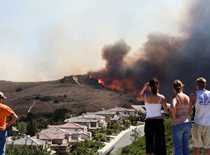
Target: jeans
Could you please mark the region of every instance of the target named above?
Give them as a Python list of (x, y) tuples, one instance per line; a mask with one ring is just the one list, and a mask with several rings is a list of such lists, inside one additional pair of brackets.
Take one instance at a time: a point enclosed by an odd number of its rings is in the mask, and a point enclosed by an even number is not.
[(5, 129), (4, 131), (0, 131), (0, 155), (5, 155), (6, 147), (6, 142), (7, 132)]
[(172, 129), (174, 149), (174, 155), (189, 155), (189, 142), (191, 131), (191, 123), (181, 123), (183, 124), (173, 125)]

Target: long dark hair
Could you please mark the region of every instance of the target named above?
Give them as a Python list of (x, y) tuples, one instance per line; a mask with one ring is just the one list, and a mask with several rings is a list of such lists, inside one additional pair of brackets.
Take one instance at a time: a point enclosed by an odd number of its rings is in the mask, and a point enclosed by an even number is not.
[(149, 86), (151, 87), (151, 91), (153, 95), (157, 95), (157, 94), (159, 90), (159, 83), (158, 79), (154, 78), (153, 79), (149, 81)]

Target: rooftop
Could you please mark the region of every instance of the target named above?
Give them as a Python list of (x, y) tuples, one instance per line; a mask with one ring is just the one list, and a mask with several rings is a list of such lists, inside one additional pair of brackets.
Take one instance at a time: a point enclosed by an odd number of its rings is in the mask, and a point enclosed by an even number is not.
[(66, 131), (56, 127), (51, 127), (46, 129), (45, 129), (41, 131), (38, 135), (39, 139), (45, 140), (60, 139), (65, 139), (67, 133)]
[(84, 114), (76, 117), (72, 117), (68, 119), (65, 120), (65, 122), (99, 122), (97, 121), (102, 120), (106, 118), (103, 116), (98, 115), (91, 113), (86, 113), (88, 114)]
[(45, 141), (38, 139), (34, 137), (31, 137), (27, 135), (26, 136), (16, 140), (12, 141), (8, 141), (7, 144), (18, 145), (37, 145), (35, 146), (39, 145), (38, 146), (44, 145), (47, 143)]
[(67, 122), (67, 123), (60, 125), (51, 125), (47, 126), (50, 127), (48, 128), (55, 127), (62, 129), (83, 129), (87, 127), (71, 122)]

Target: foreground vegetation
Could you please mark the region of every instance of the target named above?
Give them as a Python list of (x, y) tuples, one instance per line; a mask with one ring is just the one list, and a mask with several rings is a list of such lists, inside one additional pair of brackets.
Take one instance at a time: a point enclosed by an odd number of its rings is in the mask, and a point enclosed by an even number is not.
[(34, 146), (7, 146), (7, 148), (6, 155), (50, 155), (50, 151), (49, 153), (47, 150), (40, 147)]
[[(126, 147), (119, 151), (116, 155), (144, 155), (145, 153), (145, 137), (143, 136), (144, 137), (140, 137), (136, 138), (136, 139), (133, 144), (130, 145)], [(165, 121), (166, 137), (167, 153), (168, 155), (172, 155), (172, 135), (171, 131), (172, 133), (171, 126), (171, 121), (170, 119), (166, 119)]]
[[(91, 140), (87, 140), (83, 142), (79, 142), (72, 145), (70, 154), (68, 155), (93, 155), (97, 154), (97, 151), (104, 146), (104, 142), (109, 142), (110, 140), (109, 134), (110, 135), (116, 135), (121, 132), (121, 131), (126, 129), (131, 125), (136, 126), (138, 121), (139, 121), (139, 117), (130, 116), (130, 117), (123, 119), (121, 119), (115, 122), (109, 122), (106, 128), (102, 128), (97, 130), (92, 131), (93, 136)], [(65, 112), (64, 110), (60, 110), (56, 112), (63, 113), (59, 115), (52, 115), (51, 119), (47, 120), (36, 120), (33, 114), (28, 114), (26, 121), (24, 121), (18, 122), (16, 126), (19, 131), (19, 134), (15, 136), (16, 138), (20, 137), (25, 134), (25, 133), (30, 135), (33, 136), (39, 131), (43, 128), (46, 128), (48, 124), (53, 122), (54, 124), (58, 123), (58, 124), (63, 122), (66, 116), (65, 117)], [(7, 148), (8, 155), (49, 155), (47, 151), (37, 147), (34, 149), (32, 149), (28, 146), (12, 146), (14, 147)], [(36, 150), (34, 151), (31, 150)]]
[(68, 154), (71, 155), (97, 155), (97, 153), (98, 149), (102, 148), (104, 145), (101, 143), (94, 140), (90, 140), (88, 141), (80, 142), (74, 145), (73, 144), (72, 151)]

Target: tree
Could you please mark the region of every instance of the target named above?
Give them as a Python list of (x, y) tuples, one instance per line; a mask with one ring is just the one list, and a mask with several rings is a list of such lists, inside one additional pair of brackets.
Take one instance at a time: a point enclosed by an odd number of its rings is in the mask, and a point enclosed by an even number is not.
[(25, 122), (18, 122), (16, 125), (16, 126), (18, 130), (20, 135), (22, 135), (26, 134), (27, 130), (27, 123)]
[(106, 142), (107, 140), (106, 134), (102, 133), (96, 133), (94, 139), (99, 142)]
[(76, 143), (74, 146), (73, 144), (72, 151), (70, 154), (71, 155), (95, 155), (97, 154), (97, 150), (102, 147), (103, 147), (103, 144), (97, 142), (92, 140), (85, 140), (87, 141)]
[(37, 121), (34, 119), (34, 115), (33, 114), (29, 112), (27, 115), (27, 122), (28, 120), (27, 130), (26, 134), (32, 136), (34, 136), (38, 131), (37, 125)]
[(28, 125), (27, 126), (27, 133), (26, 131), (27, 135), (34, 136), (38, 131), (37, 125), (37, 121), (36, 120), (32, 121), (34, 120), (30, 121)]
[(50, 151), (49, 153), (47, 150), (37, 146), (17, 146), (13, 145), (15, 146), (7, 146), (6, 155), (50, 155)]
[(53, 114), (52, 118), (53, 124), (55, 122), (56, 123), (63, 122), (65, 120), (66, 116), (66, 115), (69, 111), (67, 109), (63, 108), (61, 109), (56, 109), (54, 113)]

